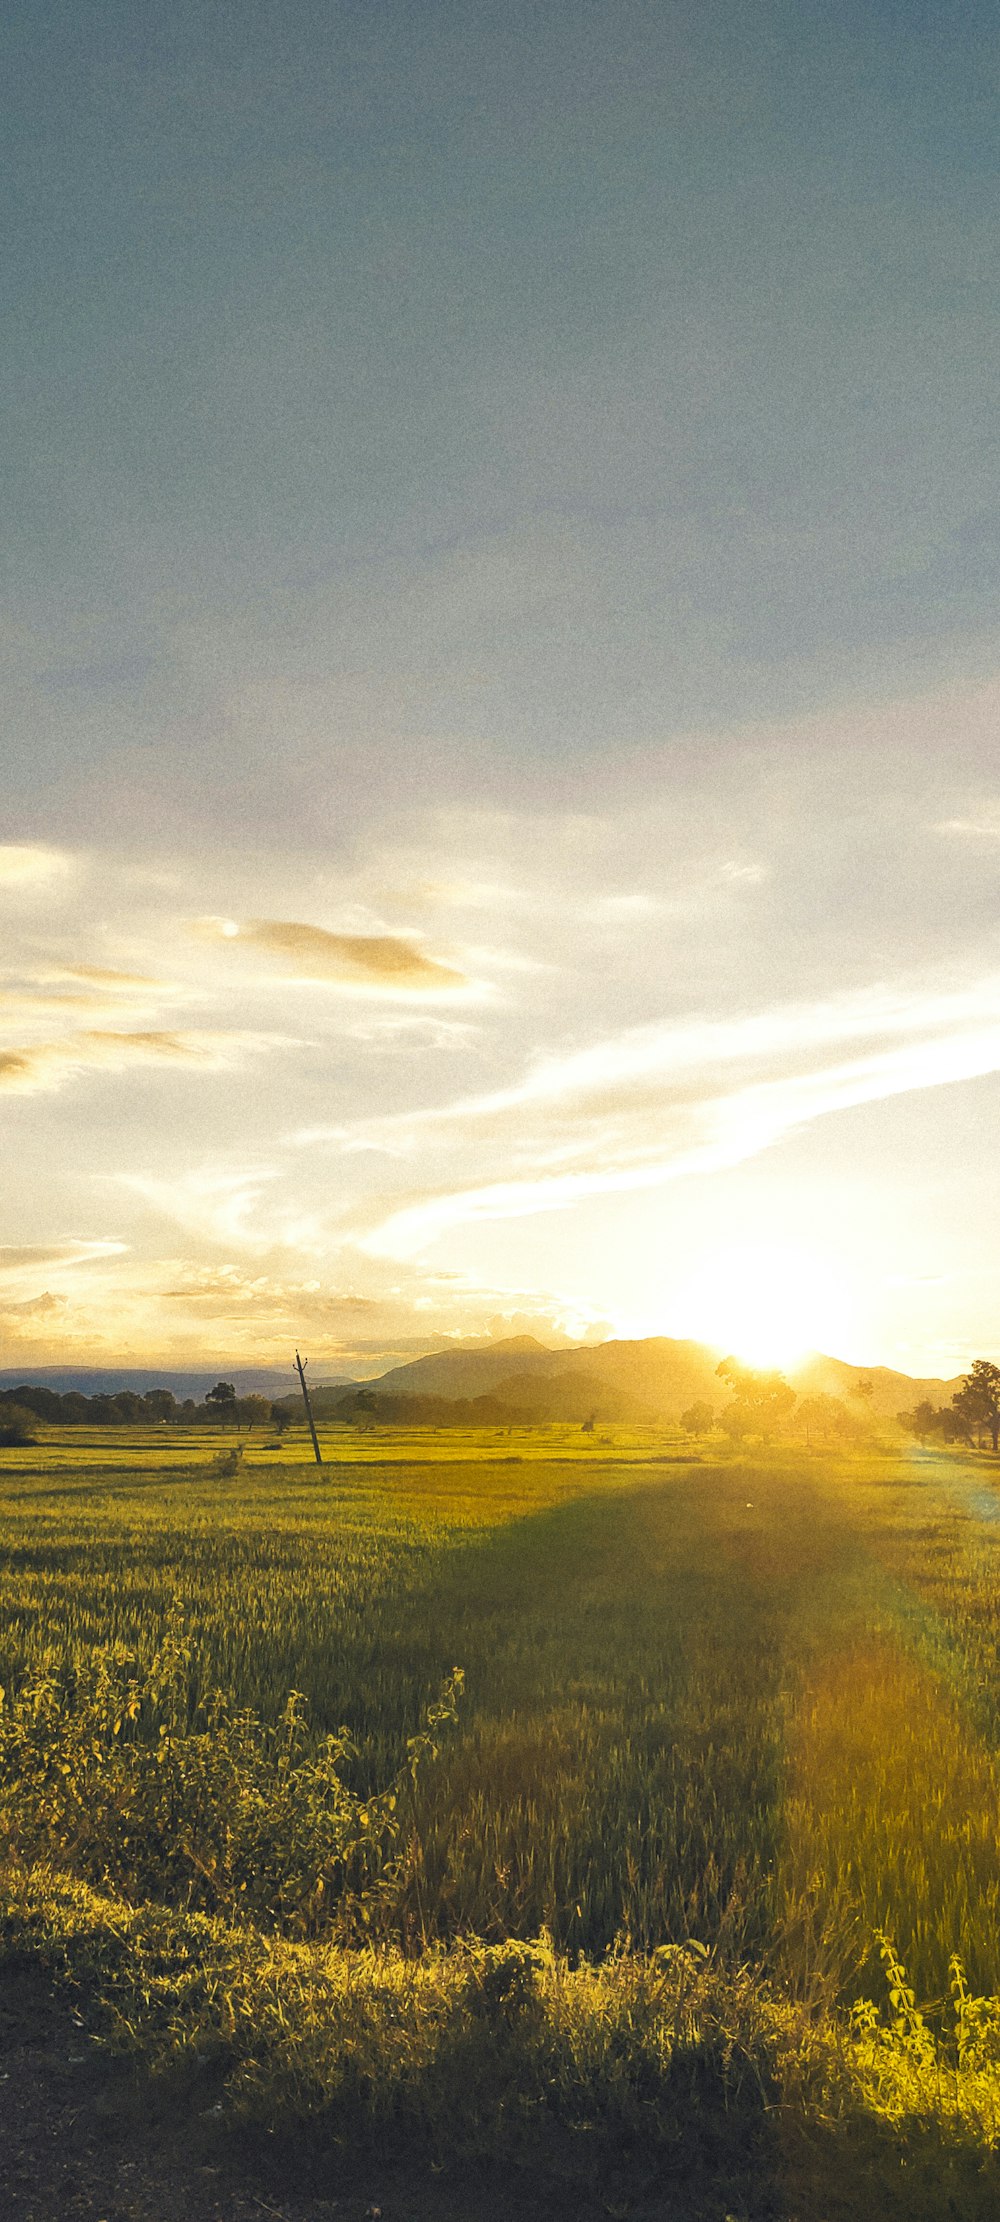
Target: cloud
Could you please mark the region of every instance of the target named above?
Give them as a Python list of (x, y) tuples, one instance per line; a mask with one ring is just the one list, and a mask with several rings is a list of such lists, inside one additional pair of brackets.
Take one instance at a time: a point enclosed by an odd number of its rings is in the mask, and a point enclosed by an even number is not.
[(113, 1176), (116, 1186), (138, 1196), (156, 1212), (178, 1224), (195, 1237), (225, 1242), (243, 1242), (251, 1237), (248, 1225), (269, 1183), (279, 1177), (276, 1167), (263, 1166), (239, 1168), (211, 1167), (196, 1168), (172, 1180), (149, 1174), (121, 1174)]
[(224, 1319), (258, 1319), (290, 1331), (295, 1322), (340, 1332), (346, 1323), (359, 1322), (380, 1310), (380, 1298), (358, 1292), (326, 1290), (318, 1280), (289, 1281), (267, 1273), (250, 1273), (232, 1263), (214, 1266), (184, 1268), (176, 1284), (163, 1292), (166, 1300), (207, 1309), (213, 1317)]
[(47, 1034), (54, 1049), (63, 1050), (65, 1029), (100, 1028), (105, 1021), (118, 1032), (143, 1032), (169, 1008), (196, 1000), (195, 991), (165, 979), (83, 963), (31, 959), (0, 967), (0, 1031), (8, 1035), (24, 1026), (31, 1028), (28, 1039), (11, 1043), (13, 1051), (42, 1049)]
[[(968, 1080), (1000, 1070), (1000, 981), (991, 978), (947, 995), (873, 994), (686, 1028), (639, 1029), (537, 1068), (511, 1089), (381, 1124), (387, 1148), (431, 1150), (435, 1133), (457, 1153), (471, 1137), (479, 1163), (500, 1159), (503, 1174), (406, 1198), (360, 1239), (375, 1256), (411, 1256), (448, 1228), (478, 1220), (513, 1218), (568, 1206), (588, 1196), (656, 1187), (683, 1177), (731, 1167), (761, 1153), (793, 1131), (824, 1116), (912, 1091)], [(836, 1061), (814, 1053), (868, 1037), (880, 1045)], [(351, 1134), (340, 1145), (357, 1148), (361, 1135)]]
[(935, 829), (940, 834), (987, 842), (1000, 842), (1000, 807), (994, 805), (986, 807), (981, 816), (968, 818), (955, 818), (940, 822)]
[(64, 852), (38, 845), (0, 845), (0, 890), (13, 890), (17, 891), (50, 885), (54, 881), (65, 876), (71, 868), (71, 860)]
[(44, 1291), (31, 1299), (7, 1304), (0, 1313), (0, 1323), (8, 1325), (27, 1319), (47, 1316), (65, 1311), (68, 1299), (50, 1291)]
[(262, 919), (240, 922), (216, 917), (194, 921), (194, 929), (201, 938), (238, 948), (249, 948), (277, 961), (286, 975), (303, 982), (372, 986), (395, 993), (454, 991), (469, 986), (464, 973), (427, 956), (411, 941), (399, 935), (340, 933), (298, 922)]
[(429, 1010), (403, 1010), (390, 1013), (366, 1013), (343, 1029), (346, 1039), (380, 1049), (411, 1048), (415, 1045), (446, 1051), (462, 1051), (478, 1039), (481, 1030), (474, 1022), (443, 1017), (437, 1012)]
[(15, 1274), (53, 1265), (75, 1266), (120, 1257), (129, 1246), (116, 1238), (101, 1238), (81, 1239), (71, 1238), (64, 1241), (48, 1244), (0, 1245), (0, 1274)]
[(130, 994), (137, 991), (159, 995), (178, 992), (170, 984), (147, 975), (126, 972), (85, 964), (67, 964), (41, 967), (33, 975), (41, 984), (51, 984), (80, 982), (113, 994)]
[[(591, 1308), (546, 1292), (484, 1288), (461, 1273), (411, 1271), (394, 1263), (391, 1274), (369, 1256), (345, 1244), (319, 1275), (290, 1277), (280, 1253), (253, 1265), (228, 1260), (207, 1265), (182, 1264), (162, 1289), (162, 1303), (181, 1318), (187, 1312), (187, 1332), (202, 1339), (212, 1332), (218, 1347), (289, 1356), (297, 1341), (306, 1333), (316, 1366), (349, 1364), (367, 1374), (433, 1348), (448, 1348), (471, 1333), (486, 1338), (528, 1331), (557, 1342), (595, 1333), (600, 1323)], [(176, 1317), (167, 1329), (176, 1334)]]
[(51, 1092), (85, 1071), (121, 1072), (131, 1067), (171, 1065), (213, 1071), (228, 1069), (245, 1050), (263, 1047), (265, 1038), (248, 1034), (185, 1033), (151, 1030), (128, 1032), (85, 1030), (69, 1038), (0, 1050), (0, 1092), (23, 1093)]
[[(965, 988), (948, 991), (870, 989), (809, 1004), (791, 1003), (748, 1015), (634, 1027), (562, 1056), (537, 1060), (513, 1086), (376, 1121), (299, 1130), (294, 1139), (303, 1146), (330, 1140), (350, 1149), (383, 1148), (392, 1156), (425, 1149), (437, 1131), (443, 1140), (452, 1130), (482, 1130), (506, 1137), (522, 1135), (536, 1148), (540, 1122), (550, 1118), (562, 1143), (567, 1140), (567, 1119), (653, 1109), (664, 1101), (677, 1102), (683, 1089), (697, 1097), (712, 1075), (736, 1066), (793, 1066), (807, 1051), (893, 1036), (948, 1035), (965, 1028), (1000, 1022), (1000, 976), (990, 976)], [(532, 1128), (523, 1119), (526, 1112), (537, 1122)]]
[(62, 991), (47, 992), (38, 989), (0, 986), (0, 1029), (8, 1033), (23, 1021), (59, 1021), (70, 1024), (101, 1018), (120, 1020), (124, 1017), (135, 1019), (155, 1014), (154, 1003), (163, 999), (160, 991), (139, 995), (121, 990), (100, 991), (71, 985)]

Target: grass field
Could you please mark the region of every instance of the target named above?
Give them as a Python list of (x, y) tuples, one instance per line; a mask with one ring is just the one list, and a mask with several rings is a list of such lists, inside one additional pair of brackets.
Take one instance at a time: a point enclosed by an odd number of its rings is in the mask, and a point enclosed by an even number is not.
[(229, 1435), (63, 1431), (48, 1443), (0, 1453), (0, 1809), (8, 1882), (7, 1947), (38, 1952), (87, 1989), (118, 2035), (164, 2072), (211, 2074), (228, 2110), (275, 2129), (308, 2123), (312, 2140), (390, 2131), (433, 2160), (456, 2150), (560, 2168), (667, 2169), (722, 2182), (720, 2213), (848, 2214), (861, 2167), (889, 2212), (991, 2215), (1000, 2205), (1000, 1668), (1000, 1469), (984, 1456), (683, 1453), (663, 1432), (608, 1430), (602, 1442), (558, 1428), (505, 1435), (331, 1431), (322, 1472), (301, 1439), (254, 1446), (230, 1479), (208, 1470)]

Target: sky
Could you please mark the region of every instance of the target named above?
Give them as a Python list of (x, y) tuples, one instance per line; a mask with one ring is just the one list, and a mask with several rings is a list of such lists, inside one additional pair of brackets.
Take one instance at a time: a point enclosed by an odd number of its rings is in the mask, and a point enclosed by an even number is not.
[(680, 1334), (782, 1356), (798, 1340), (864, 1362), (949, 1376), (1000, 1347), (994, 1139), (1000, 1114), (1000, 219), (997, 158), (1000, 22), (985, 3), (623, 0), (616, 6), (386, 0), (177, 0), (166, 10), (14, 0), (0, 34), (5, 107), (3, 780), (0, 786), (0, 1364), (281, 1364), (299, 1344), (321, 1375), (368, 1373), (453, 1337)]

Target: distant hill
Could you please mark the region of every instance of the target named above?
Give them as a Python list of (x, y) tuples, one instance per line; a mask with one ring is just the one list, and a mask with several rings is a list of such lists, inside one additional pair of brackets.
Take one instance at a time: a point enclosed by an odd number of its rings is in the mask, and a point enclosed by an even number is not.
[(853, 1393), (859, 1380), (870, 1381), (874, 1390), (868, 1407), (879, 1417), (895, 1416), (900, 1410), (910, 1410), (925, 1398), (937, 1407), (949, 1403), (964, 1376), (946, 1380), (936, 1377), (915, 1377), (884, 1367), (853, 1366), (834, 1358), (815, 1352), (798, 1368), (789, 1371), (788, 1378), (800, 1394), (825, 1393), (835, 1395), (860, 1409), (860, 1401)]
[(499, 1340), (493, 1344), (434, 1352), (396, 1367), (370, 1381), (368, 1386), (388, 1394), (414, 1392), (468, 1398), (490, 1393), (505, 1375), (552, 1372), (584, 1352), (548, 1349), (529, 1334)]
[(519, 1336), (476, 1351), (445, 1351), (394, 1369), (367, 1384), (372, 1391), (389, 1395), (432, 1394), (460, 1400), (484, 1396), (544, 1419), (583, 1419), (593, 1413), (600, 1420), (676, 1418), (685, 1407), (700, 1397), (723, 1404), (727, 1394), (716, 1376), (718, 1356), (697, 1343), (661, 1338), (547, 1349), (530, 1336)]
[[(395, 1397), (431, 1396), (460, 1402), (489, 1396), (491, 1406), (514, 1408), (542, 1419), (583, 1419), (593, 1412), (600, 1421), (676, 1419), (689, 1404), (703, 1399), (720, 1408), (728, 1401), (728, 1391), (717, 1375), (719, 1354), (696, 1342), (660, 1337), (549, 1350), (530, 1336), (519, 1336), (480, 1349), (441, 1351), (394, 1368), (366, 1384), (373, 1393)], [(958, 1381), (917, 1378), (882, 1367), (862, 1367), (814, 1353), (786, 1376), (800, 1394), (830, 1393), (860, 1410), (854, 1391), (860, 1377), (873, 1383), (869, 1408), (877, 1417), (890, 1417), (926, 1398), (938, 1405), (949, 1402)]]
[(232, 1381), (239, 1395), (262, 1394), (274, 1400), (284, 1397), (295, 1379), (293, 1366), (267, 1367), (222, 1364), (196, 1371), (165, 1370), (152, 1367), (117, 1366), (105, 1367), (69, 1366), (38, 1366), (28, 1362), (14, 1368), (0, 1369), (0, 1389), (28, 1385), (46, 1386), (62, 1394), (74, 1389), (85, 1395), (112, 1395), (124, 1389), (142, 1394), (153, 1388), (169, 1389), (180, 1402), (189, 1397), (199, 1402), (221, 1377)]

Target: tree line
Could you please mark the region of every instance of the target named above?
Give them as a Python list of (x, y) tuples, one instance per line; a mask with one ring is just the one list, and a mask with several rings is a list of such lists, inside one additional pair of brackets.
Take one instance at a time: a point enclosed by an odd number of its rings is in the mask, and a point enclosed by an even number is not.
[(90, 1396), (75, 1390), (59, 1392), (43, 1385), (25, 1384), (0, 1391), (0, 1441), (30, 1440), (32, 1424), (102, 1427), (156, 1425), (230, 1425), (248, 1430), (268, 1426), (280, 1431), (292, 1423), (288, 1409), (254, 1393), (240, 1398), (233, 1383), (219, 1380), (200, 1403), (191, 1397), (179, 1401), (169, 1389), (153, 1388), (143, 1393), (127, 1390)]
[(730, 1403), (719, 1409), (706, 1399), (698, 1399), (680, 1415), (680, 1425), (688, 1434), (705, 1435), (717, 1426), (735, 1443), (752, 1437), (768, 1442), (777, 1437), (800, 1440), (807, 1448), (861, 1448), (872, 1439), (870, 1413), (873, 1383), (862, 1375), (853, 1386), (854, 1411), (840, 1398), (821, 1392), (800, 1397), (779, 1371), (754, 1369), (730, 1355), (717, 1366), (717, 1375), (730, 1391)]

